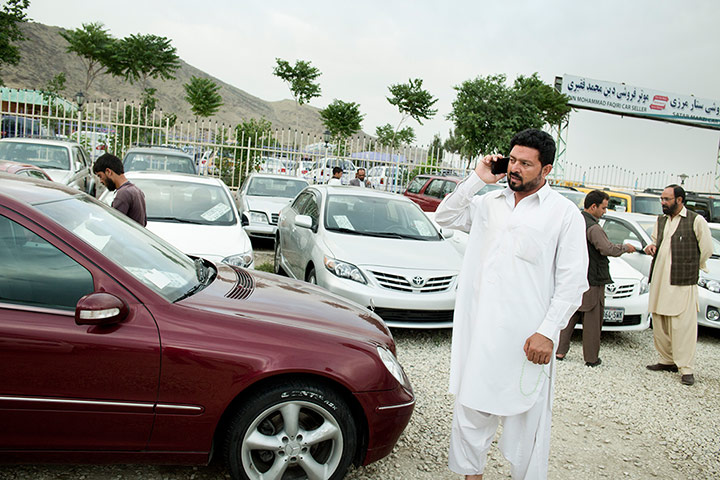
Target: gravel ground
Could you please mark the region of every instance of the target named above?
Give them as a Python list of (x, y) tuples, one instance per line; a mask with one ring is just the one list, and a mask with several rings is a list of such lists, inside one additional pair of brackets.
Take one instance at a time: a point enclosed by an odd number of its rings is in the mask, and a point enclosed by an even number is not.
[[(695, 386), (681, 386), (679, 374), (647, 371), (645, 365), (656, 361), (651, 330), (640, 332), (604, 333), (601, 350), (602, 365), (595, 368), (585, 367), (582, 357), (580, 333), (574, 335), (568, 359), (557, 364), (549, 478), (555, 480), (654, 479), (691, 480), (720, 478), (720, 349), (720, 330), (699, 329)], [(447, 469), (447, 453), (453, 398), (447, 392), (451, 331), (394, 330), (394, 334), (398, 347), (398, 356), (414, 386), (417, 402), (413, 418), (392, 454), (379, 462), (352, 472), (346, 477), (353, 480), (462, 479)], [(221, 466), (196, 467), (148, 466), (0, 466), (0, 479), (147, 480), (210, 480), (229, 478)], [(485, 474), (487, 480), (510, 479), (509, 465), (493, 445)], [(255, 258), (258, 265), (266, 261), (266, 251)]]

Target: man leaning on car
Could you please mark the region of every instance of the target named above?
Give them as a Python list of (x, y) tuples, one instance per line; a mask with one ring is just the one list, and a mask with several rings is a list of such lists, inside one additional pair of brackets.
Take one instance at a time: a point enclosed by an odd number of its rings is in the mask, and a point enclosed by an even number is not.
[(609, 196), (605, 191), (593, 190), (586, 195), (582, 214), (586, 225), (586, 236), (589, 259), (587, 276), (590, 287), (583, 295), (582, 304), (571, 318), (567, 326), (562, 330), (556, 354), (557, 360), (563, 360), (569, 349), (571, 336), (578, 321), (582, 320), (583, 354), (586, 366), (595, 367), (601, 364), (599, 356), (600, 341), (604, 312), (605, 285), (612, 282), (610, 272), (608, 256), (618, 257), (624, 253), (631, 253), (636, 251), (635, 246), (628, 244), (612, 244), (603, 229), (597, 221), (607, 212)]

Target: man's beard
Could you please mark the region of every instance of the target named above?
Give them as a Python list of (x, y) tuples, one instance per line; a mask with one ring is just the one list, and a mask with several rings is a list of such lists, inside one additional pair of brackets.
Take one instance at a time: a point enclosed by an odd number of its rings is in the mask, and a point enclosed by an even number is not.
[(109, 191), (115, 191), (116, 189), (116, 187), (114, 183), (111, 179), (107, 178), (103, 181), (103, 182), (106, 187)]
[(677, 203), (676, 203), (672, 205), (662, 205), (662, 209), (663, 213), (667, 215), (671, 215), (674, 214), (677, 208)]
[[(533, 190), (541, 186), (543, 181), (542, 174), (539, 174), (536, 178), (532, 180), (527, 182), (523, 182), (522, 177), (511, 172), (508, 176), (508, 185), (510, 189), (517, 192), (521, 192)], [(513, 184), (512, 181), (513, 179), (517, 180), (521, 183), (517, 184)]]

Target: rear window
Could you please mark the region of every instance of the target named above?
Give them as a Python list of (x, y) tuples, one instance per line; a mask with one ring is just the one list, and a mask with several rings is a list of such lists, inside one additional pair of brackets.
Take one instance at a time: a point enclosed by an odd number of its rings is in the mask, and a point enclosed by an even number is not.
[(132, 152), (127, 155), (123, 163), (125, 171), (169, 171), (177, 173), (181, 173), (196, 174), (194, 162), (190, 157), (157, 152)]

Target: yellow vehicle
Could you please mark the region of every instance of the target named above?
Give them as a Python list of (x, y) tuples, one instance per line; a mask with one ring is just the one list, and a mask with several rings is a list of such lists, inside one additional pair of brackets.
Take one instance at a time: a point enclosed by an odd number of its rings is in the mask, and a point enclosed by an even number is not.
[(662, 214), (662, 208), (660, 202), (660, 196), (655, 194), (625, 191), (599, 187), (595, 188), (589, 187), (580, 187), (578, 186), (574, 189), (587, 193), (595, 189), (603, 191), (609, 195), (608, 209), (617, 211), (658, 215)]

